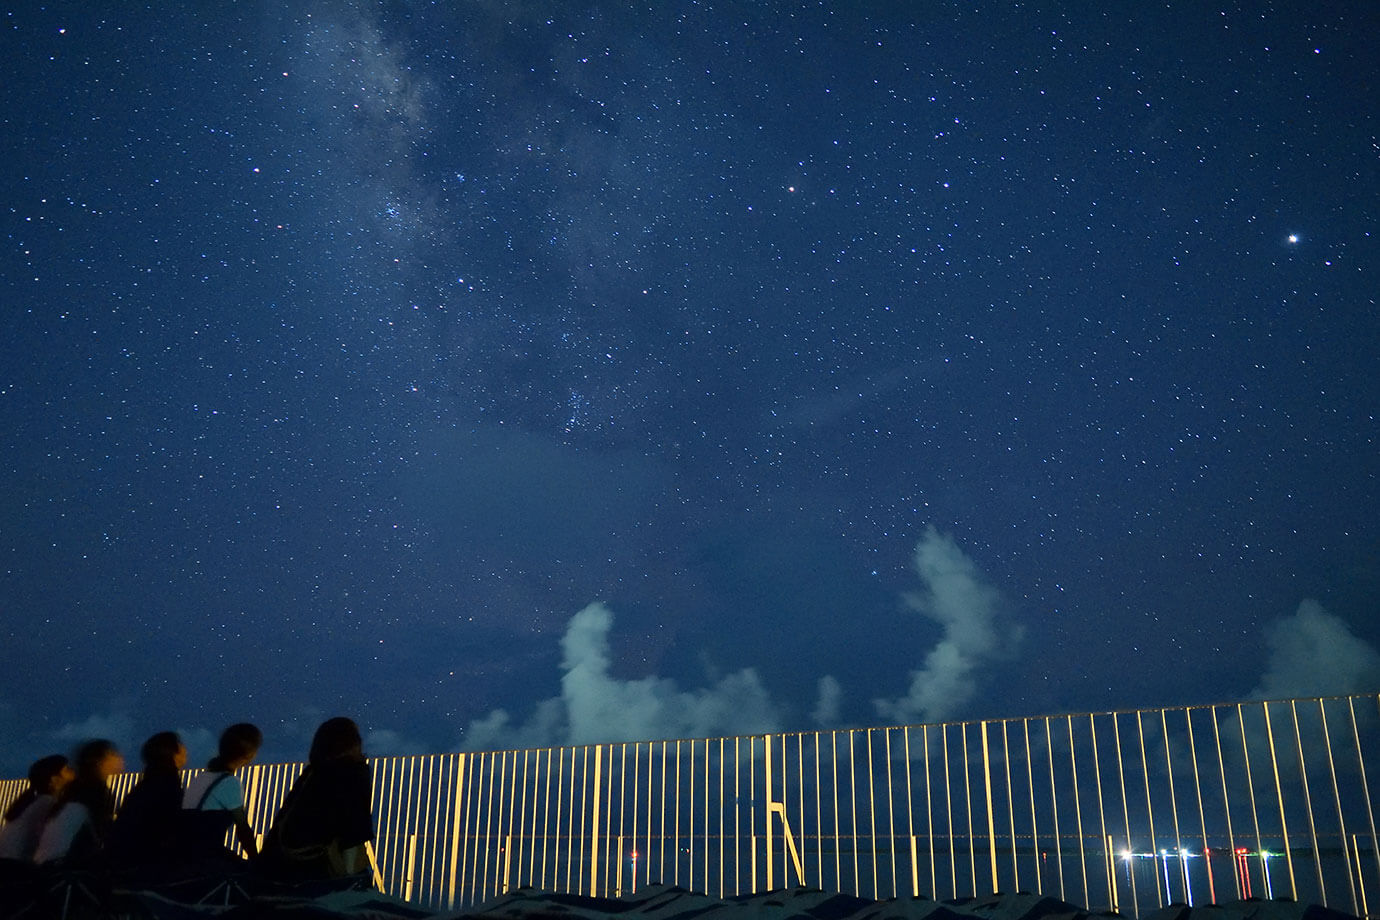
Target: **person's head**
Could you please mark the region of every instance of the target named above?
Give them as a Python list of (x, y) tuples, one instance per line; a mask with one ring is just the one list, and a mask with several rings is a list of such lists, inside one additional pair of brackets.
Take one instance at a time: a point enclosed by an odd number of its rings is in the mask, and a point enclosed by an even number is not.
[(208, 764), (208, 769), (219, 771), (232, 772), (252, 762), (262, 743), (262, 732), (255, 725), (248, 723), (238, 723), (228, 727), (220, 737), (218, 753)]
[(358, 726), (350, 718), (336, 717), (326, 721), (317, 729), (310, 748), (309, 761), (310, 765), (319, 765), (336, 760), (363, 760), (362, 739)]
[(185, 767), (187, 755), (185, 747), (177, 733), (165, 730), (148, 738), (141, 748), (141, 757), (146, 773), (175, 773)]
[(8, 822), (16, 819), (38, 798), (45, 795), (58, 796), (73, 778), (74, 773), (66, 757), (61, 755), (50, 755), (34, 762), (28, 770), (29, 788), (13, 801), (4, 812), (4, 820)]
[(124, 760), (115, 744), (107, 739), (93, 739), (82, 744), (77, 750), (74, 758), (75, 764), (75, 779), (105, 783), (108, 778), (124, 771)]
[(32, 789), (39, 795), (57, 795), (75, 774), (66, 756), (54, 754), (35, 761), (28, 770), (28, 778)]

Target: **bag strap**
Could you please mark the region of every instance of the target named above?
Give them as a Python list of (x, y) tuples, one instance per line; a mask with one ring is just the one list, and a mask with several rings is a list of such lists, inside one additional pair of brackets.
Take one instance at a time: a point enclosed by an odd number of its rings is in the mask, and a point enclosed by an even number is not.
[(221, 783), (233, 774), (228, 773), (221, 773), (214, 781), (207, 786), (196, 806), (196, 810), (203, 810), (205, 805), (211, 794)]

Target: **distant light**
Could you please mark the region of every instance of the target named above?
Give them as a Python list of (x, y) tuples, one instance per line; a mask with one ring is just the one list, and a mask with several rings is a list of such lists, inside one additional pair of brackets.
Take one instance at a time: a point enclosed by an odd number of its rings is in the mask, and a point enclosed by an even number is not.
[(1297, 234), (1290, 234), (1287, 239), (1288, 243), (1292, 244), (1296, 244), (1301, 240)]

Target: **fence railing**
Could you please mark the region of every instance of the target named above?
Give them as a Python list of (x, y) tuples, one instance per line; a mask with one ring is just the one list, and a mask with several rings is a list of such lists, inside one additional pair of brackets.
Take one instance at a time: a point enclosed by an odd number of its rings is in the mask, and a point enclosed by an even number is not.
[[(1380, 858), (1372, 796), (1380, 737), (1380, 696), (1368, 695), (953, 723), (373, 759), (376, 853), (385, 890), (425, 905), (448, 909), (474, 904), (517, 887), (616, 896), (656, 881), (722, 897), (802, 885), (873, 898), (922, 895), (940, 899), (1024, 889), (1133, 915), (1171, 903), (1217, 903), (1245, 897), (1290, 897), (1369, 916), (1369, 901), (1380, 888)], [(252, 825), (265, 831), (303, 764), (265, 764), (242, 771)], [(23, 781), (0, 782), (0, 808), (20, 793)], [(114, 782), (119, 797), (138, 779), (129, 773)]]

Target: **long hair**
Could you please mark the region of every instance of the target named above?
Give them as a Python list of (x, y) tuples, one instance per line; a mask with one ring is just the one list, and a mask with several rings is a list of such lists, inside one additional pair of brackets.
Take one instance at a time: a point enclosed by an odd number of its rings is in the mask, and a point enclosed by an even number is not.
[(218, 753), (208, 762), (207, 769), (213, 772), (226, 772), (229, 764), (240, 760), (258, 751), (262, 744), (262, 731), (255, 725), (248, 723), (237, 723), (228, 727), (220, 736)]
[(101, 770), (102, 765), (110, 755), (119, 753), (117, 746), (111, 741), (104, 739), (93, 739), (82, 744), (75, 753), (75, 777), (64, 789), (60, 798), (62, 804), (74, 802), (84, 805), (90, 813), (94, 822), (103, 828), (109, 825), (114, 813), (114, 797)]
[(4, 813), (5, 822), (14, 821), (29, 805), (41, 795), (53, 794), (52, 783), (69, 764), (67, 757), (59, 754), (53, 754), (35, 761), (28, 770), (29, 788), (16, 799)]
[(141, 758), (144, 764), (146, 774), (165, 774), (178, 772), (176, 758), (179, 751), (183, 749), (183, 744), (177, 733), (169, 731), (157, 733), (146, 740), (141, 749)]
[(100, 771), (101, 765), (109, 755), (118, 753), (118, 748), (112, 741), (105, 739), (92, 739), (79, 746), (75, 753), (74, 759), (75, 781), (93, 781), (104, 782), (104, 778)]
[(311, 766), (319, 766), (329, 762), (341, 760), (363, 760), (362, 739), (359, 729), (355, 722), (345, 717), (336, 717), (326, 721), (317, 729), (312, 742), (308, 759)]

